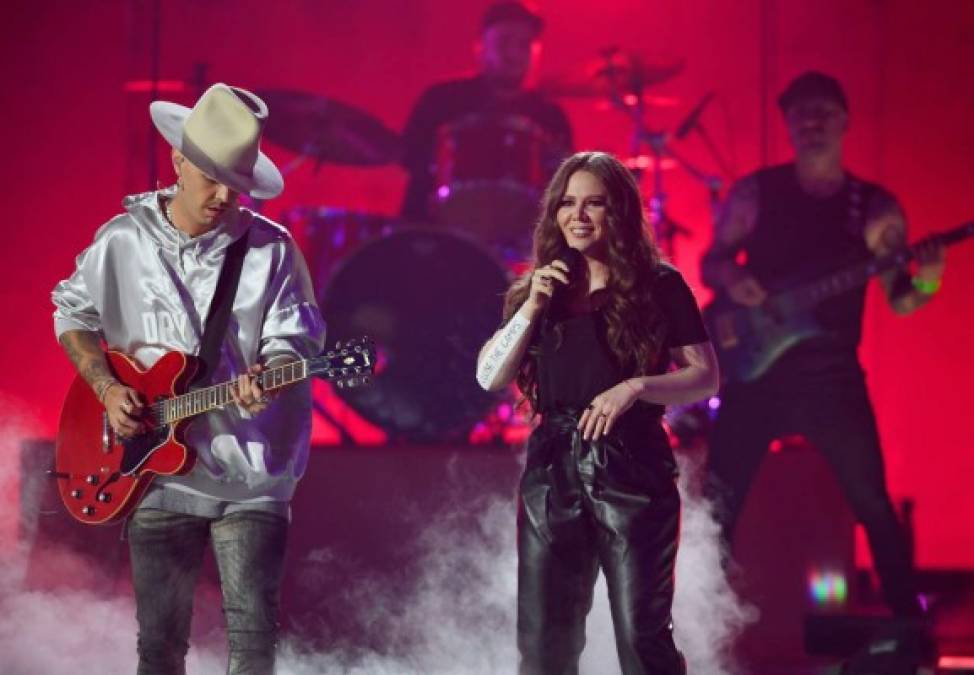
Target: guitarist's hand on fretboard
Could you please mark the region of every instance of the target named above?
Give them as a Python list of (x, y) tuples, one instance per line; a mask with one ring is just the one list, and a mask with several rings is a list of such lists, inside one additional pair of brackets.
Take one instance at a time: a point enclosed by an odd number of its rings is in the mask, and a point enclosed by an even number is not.
[(263, 411), (268, 405), (272, 396), (276, 396), (277, 392), (267, 392), (259, 385), (259, 375), (265, 369), (261, 364), (255, 364), (249, 368), (247, 373), (242, 374), (237, 377), (236, 386), (230, 389), (234, 400), (237, 404), (251, 415), (255, 415)]
[(935, 236), (918, 243), (915, 250), (916, 273), (914, 277), (926, 282), (936, 283), (940, 281), (944, 272), (946, 256), (946, 245)]

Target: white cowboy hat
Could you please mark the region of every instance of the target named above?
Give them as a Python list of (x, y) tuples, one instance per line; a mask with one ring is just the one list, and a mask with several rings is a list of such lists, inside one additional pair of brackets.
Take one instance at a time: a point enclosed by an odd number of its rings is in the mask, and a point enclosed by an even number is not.
[(188, 160), (206, 174), (233, 189), (260, 199), (267, 199), (280, 195), (284, 186), (282, 175), (272, 161), (259, 150), (260, 137), (268, 116), (268, 109), (264, 101), (253, 93), (217, 82), (204, 92), (192, 109), (171, 102), (155, 101), (150, 104), (150, 115), (155, 126), (170, 145), (181, 152)]

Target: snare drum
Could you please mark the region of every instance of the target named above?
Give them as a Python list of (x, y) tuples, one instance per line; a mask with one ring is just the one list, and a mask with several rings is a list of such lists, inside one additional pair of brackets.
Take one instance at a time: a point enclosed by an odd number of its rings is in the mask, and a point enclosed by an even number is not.
[(515, 245), (521, 247), (530, 242), (533, 225), (537, 218), (542, 192), (559, 159), (550, 135), (530, 118), (518, 115), (497, 115), (471, 114), (438, 129), (434, 169), (435, 187), (432, 212), (438, 223), (454, 227), (470, 233), (491, 247)]

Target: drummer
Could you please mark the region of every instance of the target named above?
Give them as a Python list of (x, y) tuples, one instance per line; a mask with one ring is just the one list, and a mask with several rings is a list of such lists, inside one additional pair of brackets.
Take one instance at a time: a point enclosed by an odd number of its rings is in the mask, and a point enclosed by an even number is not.
[(437, 132), (444, 125), (472, 114), (525, 117), (534, 122), (550, 136), (556, 161), (570, 153), (572, 145), (570, 123), (558, 105), (525, 86), (529, 74), (535, 66), (541, 50), (540, 36), (543, 26), (541, 17), (522, 2), (506, 1), (492, 4), (483, 15), (481, 34), (475, 46), (481, 72), (472, 77), (439, 83), (426, 90), (413, 108), (403, 134), (404, 148), (403, 163), (410, 176), (400, 214), (407, 221), (428, 222), (434, 218), (430, 208), (436, 188), (433, 172)]

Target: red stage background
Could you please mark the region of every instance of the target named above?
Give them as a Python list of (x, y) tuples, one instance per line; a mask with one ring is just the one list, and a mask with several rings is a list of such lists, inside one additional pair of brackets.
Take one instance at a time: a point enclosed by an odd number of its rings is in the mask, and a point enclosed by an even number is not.
[[(686, 61), (683, 73), (655, 93), (678, 98), (678, 104), (653, 110), (651, 123), (670, 128), (709, 90), (718, 95), (702, 119), (739, 174), (787, 158), (788, 148), (773, 99), (791, 76), (811, 67), (833, 73), (845, 83), (852, 106), (847, 165), (865, 178), (881, 181), (901, 197), (911, 221), (912, 238), (974, 218), (974, 93), (969, 72), (974, 59), (974, 2), (896, 0), (680, 0), (548, 0), (540, 5), (547, 19), (540, 73), (548, 76), (581, 68), (608, 45), (633, 50), (656, 62)], [(0, 173), (5, 237), (3, 303), (8, 322), (0, 365), (6, 374), (0, 392), (9, 472), (19, 435), (51, 436), (72, 369), (53, 339), (49, 292), (72, 268), (74, 256), (89, 242), (96, 228), (118, 211), (123, 193), (147, 188), (146, 150), (150, 136), (145, 93), (126, 93), (125, 82), (149, 79), (152, 2), (101, 0), (94, 2), (8, 2), (0, 58), (5, 92)], [(256, 2), (252, 0), (168, 0), (161, 3), (161, 79), (190, 79), (195, 63), (206, 63), (208, 78), (251, 88), (290, 88), (327, 95), (363, 108), (399, 130), (415, 98), (431, 82), (458, 75), (474, 66), (472, 47), (485, 2), (358, 0)], [(974, 361), (968, 333), (974, 289), (974, 242), (951, 249), (943, 291), (931, 306), (909, 319), (894, 316), (872, 287), (862, 350), (883, 436), (892, 493), (916, 498), (918, 562), (926, 566), (974, 566), (974, 504), (970, 390)], [(328, 205), (394, 213), (406, 178), (400, 168), (353, 169), (305, 164), (289, 176), (285, 194), (265, 209), (272, 217), (295, 205)], [(698, 288), (698, 259), (709, 239), (710, 221), (705, 190), (677, 170), (666, 175), (672, 215), (693, 230), (693, 239), (679, 241), (676, 262)], [(564, 102), (575, 129), (576, 146), (626, 153), (630, 126), (620, 113), (580, 100)], [(714, 170), (702, 142), (695, 137), (680, 146), (688, 157)], [(264, 147), (282, 166), (294, 157), (268, 144)], [(192, 88), (171, 97), (188, 104), (196, 97)]]

